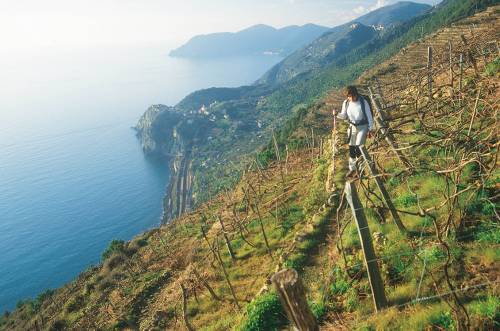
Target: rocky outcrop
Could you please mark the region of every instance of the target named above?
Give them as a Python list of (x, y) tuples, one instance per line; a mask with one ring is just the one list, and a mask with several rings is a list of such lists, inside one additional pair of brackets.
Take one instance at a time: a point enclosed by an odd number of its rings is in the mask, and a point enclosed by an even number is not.
[(192, 186), (194, 173), (193, 168), (193, 148), (199, 141), (204, 139), (211, 125), (207, 118), (196, 114), (182, 112), (173, 107), (161, 105), (152, 105), (143, 115), (136, 126), (137, 135), (140, 140), (143, 150), (147, 155), (164, 159), (170, 169), (170, 176), (164, 199), (164, 205), (163, 222), (165, 223), (181, 215), (192, 208), (193, 201), (192, 196)]
[(172, 156), (170, 159), (170, 172), (171, 174), (166, 194), (164, 198), (164, 208), (163, 221), (166, 222), (177, 217), (190, 210), (192, 206), (192, 179), (193, 175), (192, 168), (192, 156), (191, 158), (193, 140), (191, 139), (187, 140), (174, 129), (173, 136), (174, 142), (172, 148)]
[(151, 105), (141, 117), (134, 129), (135, 129), (140, 140), (143, 150), (147, 155), (151, 155), (168, 157), (173, 143), (173, 129), (179, 122), (183, 118), (183, 114), (175, 110), (175, 108), (163, 105)]

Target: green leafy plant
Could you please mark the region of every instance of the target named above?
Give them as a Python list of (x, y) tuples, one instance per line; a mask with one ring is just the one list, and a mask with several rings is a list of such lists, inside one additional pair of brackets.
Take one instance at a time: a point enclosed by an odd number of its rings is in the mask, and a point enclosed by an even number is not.
[(395, 203), (400, 206), (407, 207), (413, 206), (417, 204), (417, 200), (418, 201), (416, 196), (412, 194), (406, 194), (401, 196), (395, 200)]
[(485, 70), (485, 74), (488, 76), (494, 76), (499, 72), (500, 68), (500, 57), (496, 57), (495, 60), (494, 60), (486, 65)]
[(321, 322), (323, 319), (327, 311), (327, 308), (323, 301), (319, 302), (309, 302), (309, 306), (313, 314), (318, 322)]
[(451, 312), (447, 311), (446, 311), (430, 317), (429, 322), (433, 325), (445, 330), (455, 330), (455, 322), (452, 317)]
[(340, 267), (336, 266), (333, 271), (333, 282), (330, 286), (330, 290), (332, 294), (337, 295), (342, 295), (346, 293), (351, 286), (347, 279), (346, 275), (345, 274)]
[(247, 312), (247, 316), (242, 325), (238, 329), (241, 331), (270, 331), (279, 330), (285, 326), (287, 322), (286, 317), (278, 297), (276, 293), (271, 292), (260, 296), (252, 301), (247, 307), (246, 312)]
[(497, 224), (493, 222), (483, 222), (478, 226), (476, 231), (474, 235), (477, 241), (483, 243), (499, 244), (500, 242), (500, 226)]

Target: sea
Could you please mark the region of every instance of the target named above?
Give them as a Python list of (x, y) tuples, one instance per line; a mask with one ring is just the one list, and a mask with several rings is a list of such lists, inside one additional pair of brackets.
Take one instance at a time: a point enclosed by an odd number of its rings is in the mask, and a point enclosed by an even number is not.
[(17, 302), (35, 297), (43, 291), (59, 287), (70, 281), (91, 265), (98, 264), (102, 252), (113, 239), (127, 240), (147, 230), (159, 225), (162, 212), (162, 202), (169, 176), (168, 169), (164, 163), (145, 157), (132, 128), (145, 110), (152, 104), (174, 105), (189, 93), (201, 88), (216, 87), (232, 87), (251, 84), (282, 58), (275, 56), (256, 56), (203, 60), (192, 60), (168, 57), (169, 50), (176, 46), (170, 43), (155, 42), (142, 44), (87, 47), (75, 49), (46, 49), (33, 52), (3, 53), (0, 58), (0, 313), (14, 309)]

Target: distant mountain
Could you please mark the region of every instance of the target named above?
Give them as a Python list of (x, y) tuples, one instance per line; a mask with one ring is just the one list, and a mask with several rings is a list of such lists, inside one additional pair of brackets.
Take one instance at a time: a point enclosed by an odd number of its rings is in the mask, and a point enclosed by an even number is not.
[(428, 5), (409, 2), (399, 2), (392, 5), (380, 8), (345, 24), (333, 28), (308, 45), (298, 50), (276, 65), (267, 72), (262, 78), (257, 81), (257, 84), (269, 84), (274, 85), (286, 82), (300, 74), (323, 68), (330, 63), (336, 58), (360, 46), (381, 34), (386, 30), (398, 24), (406, 21), (427, 11), (432, 7)]
[(263, 54), (274, 54), (285, 56), (306, 45), (324, 33), (330, 30), (330, 28), (312, 24), (308, 24), (301, 26), (293, 25), (278, 29), (265, 25), (256, 25), (235, 33), (226, 32), (195, 36), (184, 45), (170, 52), (170, 56), (179, 57), (199, 58), (237, 56)]

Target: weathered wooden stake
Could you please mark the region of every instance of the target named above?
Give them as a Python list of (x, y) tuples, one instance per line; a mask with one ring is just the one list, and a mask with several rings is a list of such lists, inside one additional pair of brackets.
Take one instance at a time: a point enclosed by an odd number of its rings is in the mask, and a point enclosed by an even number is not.
[(460, 71), (459, 76), (459, 88), (458, 86), (459, 92), (459, 105), (461, 108), (462, 100), (462, 86), (463, 68), (463, 53), (461, 53), (459, 59), (459, 67)]
[(365, 146), (359, 146), (362, 155), (366, 163), (371, 174), (375, 180), (376, 184), (379, 189), (386, 204), (391, 213), (394, 222), (400, 231), (400, 232), (405, 233), (406, 229), (402, 222), (388, 193), (383, 183), (377, 170), (374, 162), (371, 158), (367, 151)]
[[(473, 66), (475, 71), (476, 76), (480, 74), (479, 73), (476, 61), (472, 53), (470, 48), (468, 48), (467, 53), (469, 59), (468, 59)], [(460, 36), (465, 46), (468, 46), (468, 43), (464, 35), (462, 33)]]
[(231, 282), (230, 281), (229, 276), (224, 265), (224, 263), (221, 257), (220, 252), (218, 248), (218, 237), (217, 239), (217, 247), (214, 252), (223, 272), (225, 279), (228, 285), (235, 304), (237, 306), (238, 310), (241, 309), (233, 287)]
[(429, 99), (432, 99), (433, 95), (432, 90), (432, 48), (430, 45), (428, 48), (428, 59), (427, 63), (428, 79), (428, 87)]
[(228, 252), (230, 256), (233, 261), (236, 260), (236, 256), (235, 255), (230, 241), (227, 235), (227, 233), (223, 222), (220, 216), (216, 216), (217, 220), (218, 220), (221, 227), (222, 232), (225, 242)]
[(376, 76), (375, 79), (377, 94), (378, 94), (381, 107), (381, 108), (385, 108), (387, 106), (384, 101), (384, 97), (380, 82), (378, 78)]
[[(385, 122), (386, 116), (385, 112), (379, 107), (377, 100), (374, 96), (373, 91), (371, 87), (368, 88), (370, 94), (370, 98), (376, 114), (374, 117), (374, 120), (384, 137), (386, 141), (401, 163), (406, 166), (410, 166), (409, 161), (403, 156), (401, 152), (397, 150), (397, 145), (389, 131), (388, 127)], [(378, 114), (380, 116), (375, 116)]]
[(286, 312), (289, 321), (291, 325), (292, 330), (305, 331), (319, 331), (319, 328), (315, 318), (308, 305), (305, 293), (304, 288), (296, 270), (292, 269), (285, 269), (274, 274), (271, 279), (279, 295), (283, 307)]
[(347, 181), (345, 187), (345, 196), (351, 208), (357, 227), (362, 247), (366, 267), (368, 272), (368, 276), (375, 308), (375, 311), (378, 312), (387, 306), (387, 301), (383, 284), (373, 246), (371, 235), (365, 215), (363, 211), (363, 208), (358, 196), (355, 185), (352, 181)]
[(450, 84), (450, 97), (453, 98), (454, 92), (453, 88), (454, 82), (453, 67), (453, 63), (452, 44), (450, 40), (448, 41), (449, 57), (449, 66)]
[(311, 161), (312, 166), (314, 165), (315, 157), (314, 158), (315, 141), (314, 129), (312, 127), (311, 130), (312, 143), (311, 152)]
[(216, 294), (212, 288), (205, 279), (202, 278), (196, 269), (196, 267), (195, 267), (192, 269), (193, 273), (199, 282), (201, 282), (203, 286), (207, 289), (214, 300), (221, 301), (221, 298)]
[(280, 154), (278, 145), (276, 137), (274, 131), (273, 131), (272, 135), (273, 141), (275, 152), (276, 158), (278, 162), (281, 162)]
[(469, 126), (467, 135), (470, 136), (472, 129), (473, 124), (475, 119), (476, 114), (478, 105), (481, 92), (482, 87), (480, 87), (478, 91), (477, 97), (476, 98), (474, 107), (473, 112)]
[(285, 174), (288, 175), (288, 164), (289, 154), (289, 150), (288, 145), (285, 145), (286, 156), (285, 163)]
[(180, 284), (183, 302), (182, 309), (184, 323), (188, 331), (194, 331), (194, 329), (191, 325), (188, 319), (187, 312), (187, 291), (182, 283)]

